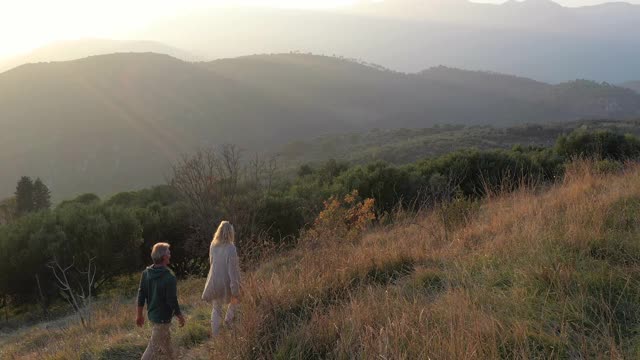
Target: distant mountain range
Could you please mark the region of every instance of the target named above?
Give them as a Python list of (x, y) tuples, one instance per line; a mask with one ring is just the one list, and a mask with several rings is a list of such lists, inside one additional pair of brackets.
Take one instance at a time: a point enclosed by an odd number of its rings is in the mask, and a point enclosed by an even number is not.
[(610, 34), (623, 27), (629, 29), (633, 27), (640, 13), (640, 6), (631, 4), (625, 1), (604, 3), (599, 5), (576, 7), (565, 7), (551, 0), (511, 0), (505, 1), (501, 4), (493, 4), (474, 2), (463, 0), (386, 0), (381, 2), (365, 2), (356, 7), (354, 12), (360, 14), (368, 14), (377, 16), (419, 20), (436, 20), (453, 24), (479, 25), (501, 29), (523, 29), (559, 33), (573, 33), (598, 30)]
[(203, 60), (197, 56), (186, 51), (182, 50), (154, 41), (141, 41), (98, 39), (82, 39), (57, 42), (51, 44), (37, 49), (27, 54), (6, 59), (0, 61), (0, 73), (23, 64), (31, 63), (73, 60), (95, 55), (99, 55), (128, 52), (150, 52), (169, 55), (184, 60), (190, 61)]
[(460, 68), (492, 71), (523, 76), (546, 82), (555, 83), (577, 79), (589, 79), (618, 83), (640, 78), (640, 69), (637, 65), (640, 53), (640, 6), (621, 2), (575, 8), (564, 7), (548, 0), (508, 1), (500, 5), (475, 3), (464, 0), (386, 0), (378, 3), (368, 3), (338, 11), (318, 11), (263, 9), (216, 9), (198, 12), (158, 22), (137, 34), (139, 38), (154, 39), (202, 54), (210, 58), (234, 57), (251, 54), (288, 52), (294, 50), (330, 55), (335, 54), (376, 63), (397, 71), (413, 73), (429, 67), (443, 65)]
[(583, 80), (553, 85), (508, 75), (437, 67), (415, 74), (399, 73), (339, 58), (296, 54), (265, 55), (196, 63), (185, 62), (169, 56), (148, 53), (103, 55), (72, 61), (25, 65), (0, 74), (0, 165), (0, 198), (13, 192), (17, 179), (22, 175), (41, 176), (59, 199), (83, 192), (106, 194), (164, 182), (171, 160), (200, 146), (236, 143), (250, 151), (271, 148), (299, 139), (306, 139), (324, 134), (365, 131), (374, 128), (418, 128), (441, 124), (490, 124), (498, 126), (547, 121), (566, 121), (584, 118), (630, 118), (640, 116), (640, 95), (628, 89)]
[(145, 52), (164, 53), (183, 60), (208, 60), (256, 54), (298, 52), (331, 55), (335, 54), (379, 64), (397, 71), (414, 73), (426, 68), (442, 65), (459, 68), (482, 70), (518, 75), (550, 83), (556, 83), (578, 79), (588, 79), (617, 83), (640, 79), (640, 69), (637, 65), (640, 53), (640, 6), (622, 2), (572, 8), (561, 6), (550, 0), (511, 0), (499, 5), (477, 3), (464, 0), (387, 0), (379, 2), (363, 1), (358, 5), (337, 10), (319, 11), (236, 7), (204, 9), (159, 20), (128, 36), (135, 39), (146, 39), (154, 41), (120, 41), (88, 39), (54, 44), (22, 57), (0, 62), (0, 72), (24, 63), (71, 60), (88, 56), (121, 52)]

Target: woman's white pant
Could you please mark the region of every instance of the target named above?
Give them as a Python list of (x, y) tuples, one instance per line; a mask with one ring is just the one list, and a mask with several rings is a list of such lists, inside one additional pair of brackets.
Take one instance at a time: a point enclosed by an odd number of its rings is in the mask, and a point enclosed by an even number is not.
[[(220, 333), (220, 328), (223, 317), (223, 307), (224, 303), (219, 300), (213, 300), (213, 305), (211, 319), (212, 335), (216, 336)], [(224, 320), (226, 326), (230, 327), (232, 324), (237, 306), (237, 304), (230, 303), (228, 307)]]

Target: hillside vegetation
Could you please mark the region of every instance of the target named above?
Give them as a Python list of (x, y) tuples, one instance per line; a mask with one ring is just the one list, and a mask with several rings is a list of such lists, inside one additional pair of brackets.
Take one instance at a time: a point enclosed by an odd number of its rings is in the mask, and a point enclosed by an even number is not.
[(2, 172), (0, 176), (0, 199), (12, 193), (16, 179), (24, 175), (42, 178), (56, 196), (63, 198), (87, 192), (107, 194), (164, 183), (171, 162), (198, 147), (234, 143), (254, 152), (296, 140), (302, 140), (330, 133), (358, 132), (374, 128), (424, 128), (440, 123), (510, 125), (543, 121), (565, 121), (583, 118), (625, 118), (640, 115), (640, 94), (606, 84), (583, 81), (554, 85), (503, 75), (437, 68), (418, 74), (402, 74), (334, 57), (292, 54), (254, 56), (203, 63), (189, 63), (168, 56), (147, 53), (96, 56), (74, 61), (25, 65), (0, 74), (0, 135)]
[(488, 126), (438, 125), (429, 128), (401, 129), (374, 129), (368, 131), (326, 135), (303, 141), (293, 141), (273, 150), (278, 155), (283, 167), (287, 168), (307, 163), (318, 163), (331, 158), (351, 163), (362, 164), (377, 161), (383, 161), (393, 164), (407, 164), (426, 157), (435, 157), (455, 151), (472, 148), (481, 150), (502, 149), (510, 149), (515, 146), (532, 147), (552, 147), (558, 137), (576, 131), (607, 131), (624, 134), (640, 135), (640, 121), (589, 120), (560, 123), (530, 124), (503, 128)]
[[(544, 189), (523, 188), (510, 194), (492, 196), (479, 202), (458, 201), (416, 214), (396, 214), (394, 223), (367, 228), (345, 225), (340, 219), (348, 209), (328, 205), (315, 224), (294, 249), (249, 268), (243, 277), (242, 312), (236, 329), (211, 342), (207, 338), (210, 307), (198, 300), (205, 279), (181, 281), (180, 294), (189, 323), (184, 329), (174, 328), (174, 340), (184, 358), (280, 358), (382, 358), (495, 359), (638, 358), (640, 352), (638, 299), (640, 295), (640, 167), (634, 164), (621, 173), (604, 174), (587, 161), (570, 164), (562, 182)], [(128, 295), (100, 303), (91, 332), (84, 331), (77, 322), (55, 323), (28, 328), (4, 339), (0, 352), (3, 358), (125, 359), (141, 355), (150, 330), (133, 328), (135, 279), (121, 289)], [(364, 209), (365, 203), (352, 205)]]

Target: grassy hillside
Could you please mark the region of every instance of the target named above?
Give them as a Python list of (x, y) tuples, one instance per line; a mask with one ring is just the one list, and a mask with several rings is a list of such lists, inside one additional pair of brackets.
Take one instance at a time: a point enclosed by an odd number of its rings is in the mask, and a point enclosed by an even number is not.
[[(640, 167), (634, 166), (620, 174), (602, 175), (586, 162), (571, 165), (563, 182), (548, 189), (529, 190), (493, 197), (480, 203), (457, 202), (419, 215), (398, 214), (393, 224), (376, 226), (359, 234), (340, 236), (341, 228), (334, 222), (321, 220), (296, 248), (253, 267), (244, 274), (242, 313), (237, 327), (214, 341), (207, 340), (209, 307), (198, 300), (204, 279), (181, 281), (180, 296), (189, 319), (187, 328), (174, 330), (174, 340), (184, 358), (381, 358), (496, 359), (637, 358), (640, 354), (639, 326), (640, 266)], [(0, 352), (3, 358), (26, 358), (79, 359), (86, 358), (119, 359), (140, 356), (150, 329), (134, 329), (134, 309), (131, 297), (136, 285), (129, 284), (126, 296), (101, 303), (93, 330), (86, 332), (76, 323), (52, 323), (25, 329), (4, 338)]]
[(88, 192), (107, 194), (163, 183), (171, 161), (197, 147), (235, 143), (252, 151), (330, 133), (360, 132), (376, 128), (424, 128), (438, 123), (507, 125), (544, 121), (565, 121), (581, 118), (622, 118), (640, 114), (640, 95), (630, 90), (586, 82), (554, 86), (504, 75), (458, 71), (431, 71), (426, 74), (402, 74), (333, 57), (293, 54), (254, 56), (203, 63), (188, 63), (168, 56), (147, 53), (103, 55), (73, 61), (25, 65), (0, 74), (0, 164), (0, 199), (13, 193), (17, 179), (23, 175), (42, 178), (58, 199)]

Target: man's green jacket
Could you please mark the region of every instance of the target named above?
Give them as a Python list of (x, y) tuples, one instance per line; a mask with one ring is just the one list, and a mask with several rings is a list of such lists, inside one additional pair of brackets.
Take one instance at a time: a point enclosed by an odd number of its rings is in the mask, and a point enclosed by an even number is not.
[(138, 292), (138, 306), (142, 307), (147, 304), (148, 317), (151, 322), (156, 323), (170, 323), (174, 315), (178, 317), (181, 313), (177, 297), (177, 283), (175, 275), (165, 266), (158, 266), (154, 265), (147, 268), (143, 271)]

